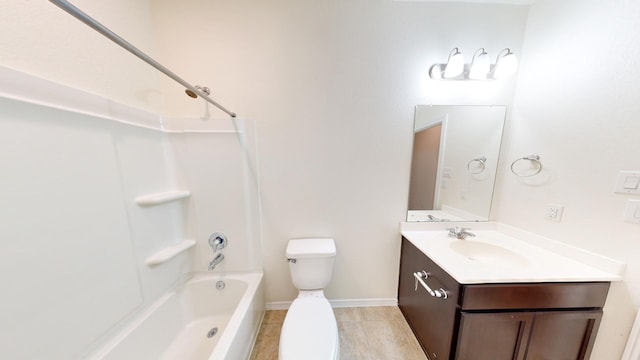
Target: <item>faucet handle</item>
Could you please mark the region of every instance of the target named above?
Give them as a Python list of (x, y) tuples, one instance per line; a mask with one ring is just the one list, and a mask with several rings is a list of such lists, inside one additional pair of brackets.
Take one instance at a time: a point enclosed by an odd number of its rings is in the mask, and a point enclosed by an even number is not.
[(223, 249), (227, 244), (227, 238), (224, 234), (216, 232), (212, 234), (211, 234), (209, 238), (209, 244), (212, 248), (214, 253), (215, 253), (219, 250)]
[(454, 228), (447, 228), (448, 232), (449, 230), (448, 236), (451, 237), (455, 237), (459, 239), (463, 239), (467, 236), (474, 236), (476, 235), (467, 231), (472, 229), (471, 228), (457, 227)]

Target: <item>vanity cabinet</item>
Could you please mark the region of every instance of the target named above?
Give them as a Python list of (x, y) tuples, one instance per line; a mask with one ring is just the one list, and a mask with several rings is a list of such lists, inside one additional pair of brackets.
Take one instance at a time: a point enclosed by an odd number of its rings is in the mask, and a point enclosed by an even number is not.
[[(589, 359), (609, 287), (609, 282), (535, 283), (481, 284), (460, 284), (404, 237), (402, 243), (398, 297), (399, 307), (430, 360), (572, 360)], [(444, 289), (447, 298), (432, 296), (419, 282), (414, 274), (425, 270), (430, 275), (425, 282), (432, 290)]]

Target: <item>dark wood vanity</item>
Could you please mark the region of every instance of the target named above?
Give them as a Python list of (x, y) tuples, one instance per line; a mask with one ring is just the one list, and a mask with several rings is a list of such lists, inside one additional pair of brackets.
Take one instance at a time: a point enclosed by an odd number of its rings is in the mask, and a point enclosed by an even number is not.
[[(568, 282), (460, 284), (403, 236), (402, 241), (398, 295), (398, 301), (400, 309), (430, 360), (572, 360), (589, 359), (599, 325), (610, 282)], [(422, 271), (429, 272), (429, 277), (425, 281), (432, 290), (446, 290), (446, 298), (434, 296), (425, 289), (414, 274)]]

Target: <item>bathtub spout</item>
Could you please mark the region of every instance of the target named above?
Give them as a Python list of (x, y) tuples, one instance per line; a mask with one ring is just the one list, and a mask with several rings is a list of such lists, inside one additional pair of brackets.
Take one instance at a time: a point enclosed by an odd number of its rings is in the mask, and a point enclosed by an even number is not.
[(214, 270), (215, 266), (224, 260), (224, 255), (222, 254), (218, 254), (209, 264), (208, 271)]

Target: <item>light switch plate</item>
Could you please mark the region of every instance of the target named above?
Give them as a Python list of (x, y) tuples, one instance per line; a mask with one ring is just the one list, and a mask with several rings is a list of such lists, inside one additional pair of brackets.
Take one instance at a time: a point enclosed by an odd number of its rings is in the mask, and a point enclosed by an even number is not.
[(561, 221), (562, 214), (563, 210), (563, 206), (561, 205), (548, 204), (545, 209), (545, 214), (544, 218), (548, 220), (559, 221)]
[(625, 211), (624, 220), (628, 222), (636, 223), (640, 224), (640, 200), (628, 200), (627, 202), (627, 206)]
[(445, 178), (451, 178), (452, 176), (453, 171), (453, 167), (442, 167), (442, 177)]
[(640, 171), (619, 171), (617, 178), (614, 193), (632, 194), (640, 194)]

